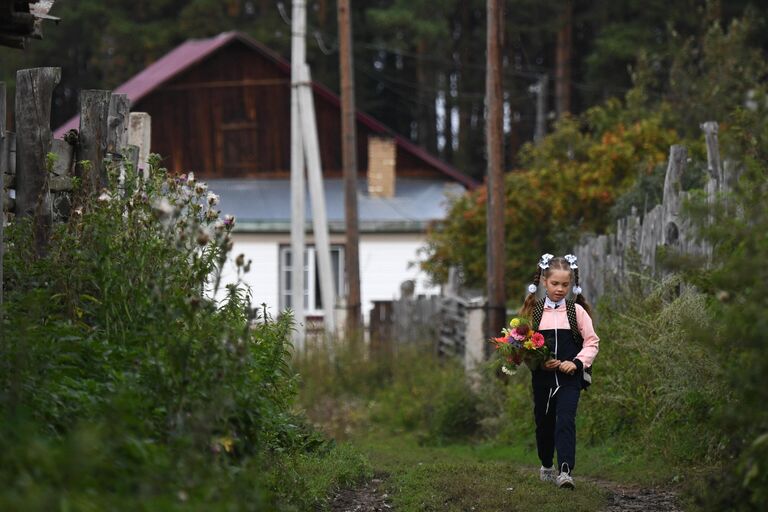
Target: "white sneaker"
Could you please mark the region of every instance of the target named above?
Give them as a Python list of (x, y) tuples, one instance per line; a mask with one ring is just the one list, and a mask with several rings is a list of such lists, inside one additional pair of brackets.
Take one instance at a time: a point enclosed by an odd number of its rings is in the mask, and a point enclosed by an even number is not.
[(567, 463), (563, 463), (561, 466), (560, 474), (557, 476), (556, 481), (558, 488), (565, 489), (575, 489), (574, 481), (570, 473), (570, 469)]
[(550, 482), (554, 483), (556, 480), (556, 472), (553, 466), (549, 468), (545, 468), (544, 466), (541, 466), (540, 471), (540, 480), (544, 482)]

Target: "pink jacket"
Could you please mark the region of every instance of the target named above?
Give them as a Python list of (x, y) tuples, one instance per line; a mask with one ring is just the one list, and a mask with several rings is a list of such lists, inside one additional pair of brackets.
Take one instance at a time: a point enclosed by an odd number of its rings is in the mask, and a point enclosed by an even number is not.
[[(583, 339), (583, 343), (582, 348), (576, 356), (583, 364), (585, 368), (591, 366), (599, 350), (599, 339), (594, 330), (591, 317), (581, 305), (575, 303), (577, 321), (580, 333)], [(560, 307), (556, 309), (544, 308), (538, 330), (559, 329), (570, 330), (566, 309), (565, 307)]]

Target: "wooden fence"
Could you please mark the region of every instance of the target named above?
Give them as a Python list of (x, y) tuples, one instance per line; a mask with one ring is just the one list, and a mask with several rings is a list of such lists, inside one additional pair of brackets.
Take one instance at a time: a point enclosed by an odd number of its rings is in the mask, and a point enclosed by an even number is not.
[[(0, 306), (2, 302), (2, 268), (4, 248), (3, 228), (15, 218), (31, 218), (34, 224), (35, 248), (38, 255), (46, 254), (53, 222), (65, 221), (69, 216), (72, 203), (73, 178), (79, 179), (90, 195), (97, 195), (107, 184), (107, 171), (110, 163), (119, 170), (128, 161), (137, 169), (146, 164), (149, 148), (150, 118), (146, 113), (130, 113), (128, 97), (101, 90), (83, 90), (80, 96), (81, 109), (79, 130), (71, 130), (63, 140), (53, 139), (50, 127), (52, 94), (61, 77), (61, 68), (48, 67), (17, 71), (15, 102), (15, 132), (6, 132), (6, 85), (0, 82), (0, 210), (3, 214), (0, 223)], [(137, 140), (143, 147), (136, 145)]]
[[(670, 150), (664, 185), (662, 202), (643, 214), (633, 210), (631, 215), (617, 221), (615, 233), (589, 237), (574, 250), (579, 259), (580, 283), (587, 298), (595, 300), (604, 294), (610, 287), (620, 285), (626, 275), (630, 251), (636, 252), (643, 268), (653, 275), (661, 273), (657, 259), (659, 248), (666, 248), (680, 253), (707, 257), (711, 256), (711, 247), (696, 240), (693, 226), (682, 214), (682, 206), (690, 196), (690, 192), (682, 190), (681, 180), (687, 166), (688, 154), (685, 146), (673, 145)], [(708, 198), (712, 202), (718, 194), (730, 190), (736, 178), (736, 171), (731, 162), (721, 162), (718, 144), (718, 123), (707, 122), (702, 125), (706, 142), (708, 158), (708, 179), (705, 189)]]
[(484, 297), (466, 298), (457, 293), (455, 288), (448, 286), (440, 296), (415, 296), (404, 290), (413, 289), (412, 283), (405, 282), (401, 288), (401, 297), (395, 300), (385, 301), (375, 301), (370, 316), (370, 330), (372, 346), (379, 349), (388, 345), (406, 344), (416, 342), (428, 342), (433, 344), (438, 355), (445, 357), (454, 357), (463, 360), (466, 370), (473, 369), (486, 358), (487, 345), (484, 324), (485, 320)]
[[(620, 285), (627, 271), (630, 251), (636, 252), (644, 270), (655, 276), (662, 271), (657, 262), (658, 249), (663, 247), (685, 254), (707, 257), (711, 256), (711, 248), (696, 239), (692, 225), (682, 214), (682, 206), (691, 193), (682, 190), (681, 180), (688, 163), (687, 149), (680, 145), (672, 145), (670, 151), (664, 185), (662, 203), (641, 214), (635, 211), (629, 216), (618, 221), (615, 233), (589, 237), (574, 250), (579, 259), (580, 283), (589, 300), (596, 300), (612, 285)], [(486, 332), (486, 300), (482, 297), (467, 299), (458, 293), (459, 286), (453, 272), (445, 291), (440, 297), (412, 298), (406, 294), (394, 301), (381, 301), (372, 315), (371, 329), (372, 337), (401, 343), (425, 338), (434, 339), (437, 353), (464, 359), (466, 370), (471, 370), (488, 357), (490, 333)], [(730, 191), (737, 176), (734, 164), (721, 162), (717, 140), (718, 126), (714, 121), (702, 124), (708, 151), (708, 179), (705, 189), (708, 198), (712, 202), (720, 192)]]

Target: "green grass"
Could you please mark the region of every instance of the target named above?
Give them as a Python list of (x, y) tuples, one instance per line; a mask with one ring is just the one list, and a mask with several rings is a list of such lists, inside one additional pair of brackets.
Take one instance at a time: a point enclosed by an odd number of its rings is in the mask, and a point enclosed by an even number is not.
[(559, 511), (567, 509), (571, 511), (596, 511), (605, 503), (606, 493), (592, 483), (577, 479), (578, 489), (573, 492), (561, 490), (539, 481), (535, 455), (529, 453), (520, 446), (508, 446), (500, 447), (485, 443), (475, 444), (462, 443), (440, 446), (426, 446), (419, 443), (416, 436), (411, 434), (394, 435), (373, 430), (353, 439), (353, 445), (369, 457), (375, 473), (386, 475), (385, 482), (387, 490), (393, 497), (393, 507), (403, 511), (497, 511)]

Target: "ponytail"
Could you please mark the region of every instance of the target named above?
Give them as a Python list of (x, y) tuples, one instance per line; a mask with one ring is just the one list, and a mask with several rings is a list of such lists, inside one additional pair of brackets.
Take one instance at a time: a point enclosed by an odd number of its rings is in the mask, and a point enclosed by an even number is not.
[(527, 296), (519, 313), (519, 316), (530, 319), (536, 302), (536, 290), (539, 284), (542, 272), (542, 268), (537, 265), (537, 269), (534, 275), (533, 282), (529, 287), (529, 293)]
[[(579, 285), (579, 271), (578, 267), (573, 269), (575, 281), (573, 290), (574, 290), (575, 296), (574, 302), (582, 306), (587, 313), (591, 317), (592, 315), (592, 311), (591, 307), (587, 301), (584, 297), (581, 292), (581, 288)], [(578, 293), (575, 292), (578, 291)]]

